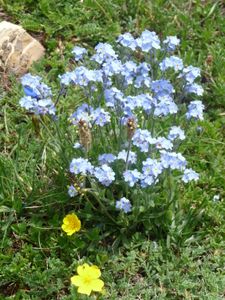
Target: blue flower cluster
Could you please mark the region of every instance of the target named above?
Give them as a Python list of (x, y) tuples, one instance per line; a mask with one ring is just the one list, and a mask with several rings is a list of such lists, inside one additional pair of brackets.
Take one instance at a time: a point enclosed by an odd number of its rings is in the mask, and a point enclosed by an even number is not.
[(98, 160), (100, 165), (107, 164), (109, 164), (115, 161), (116, 160), (116, 156), (110, 153), (107, 154), (106, 152), (105, 154), (99, 155)]
[(72, 51), (73, 56), (74, 54), (74, 58), (77, 62), (78, 61), (82, 60), (84, 55), (88, 53), (86, 49), (82, 47), (76, 46), (75, 46)]
[(203, 114), (204, 106), (201, 101), (195, 100), (197, 101), (194, 101), (190, 102), (189, 107), (188, 105), (188, 110), (186, 114), (187, 119), (193, 118), (203, 120)]
[(123, 196), (120, 200), (116, 201), (116, 208), (119, 210), (124, 211), (122, 212), (127, 213), (131, 212), (132, 208), (132, 206), (129, 199), (128, 199), (124, 197)]
[[(76, 61), (81, 61), (84, 65), (80, 65), (71, 71), (59, 76), (61, 85), (68, 88), (75, 85), (82, 89), (86, 98), (86, 102), (77, 108), (70, 118), (72, 124), (79, 127), (78, 139), (82, 133), (79, 126), (83, 121), (89, 128), (88, 135), (93, 134), (92, 142), (95, 147), (88, 149), (88, 158), (74, 158), (70, 165), (70, 172), (76, 175), (88, 176), (89, 180), (106, 187), (123, 182), (127, 186), (126, 195), (132, 197), (132, 189), (152, 189), (167, 172), (174, 174), (185, 183), (198, 180), (199, 176), (195, 171), (187, 167), (188, 163), (183, 155), (178, 150), (180, 143), (186, 138), (186, 134), (174, 116), (179, 113), (186, 122), (203, 120), (204, 105), (198, 98), (203, 95), (203, 88), (198, 82), (200, 75), (200, 69), (193, 66), (186, 66), (182, 59), (178, 57), (176, 51), (181, 41), (175, 36), (168, 36), (162, 42), (154, 31), (145, 30), (138, 38), (129, 33), (124, 33), (117, 38), (117, 46), (114, 50), (109, 43), (99, 43), (95, 48), (95, 54), (88, 58), (87, 49), (76, 46), (72, 52)], [(131, 201), (123, 197), (116, 202), (116, 208), (127, 213), (131, 211)], [(69, 189), (69, 195), (76, 195), (76, 191), (72, 185)], [(99, 144), (103, 150), (97, 157), (95, 152)], [(80, 143), (75, 143), (74, 148), (80, 148)]]
[(95, 168), (94, 175), (101, 184), (105, 186), (109, 186), (115, 179), (115, 174), (112, 168), (106, 164), (101, 165), (103, 166), (97, 167)]
[(80, 157), (81, 158), (74, 158), (71, 163), (70, 166), (70, 172), (76, 175), (80, 174), (82, 175), (93, 174), (94, 168), (90, 162), (89, 163), (88, 159), (84, 159)]
[(180, 44), (180, 39), (179, 39), (175, 36), (168, 36), (163, 42), (164, 48), (165, 46), (166, 51), (171, 52), (175, 51), (176, 47)]
[(21, 98), (19, 104), (20, 102), (21, 108), (22, 107), (33, 113), (37, 115), (42, 115), (46, 114), (55, 115), (55, 111), (56, 111), (55, 107), (51, 99), (52, 95), (51, 89), (45, 84), (42, 82), (42, 78), (38, 76), (34, 76), (28, 73), (24, 75), (21, 79), (21, 81), (25, 95), (25, 96)]
[(165, 71), (170, 68), (174, 69), (175, 72), (177, 72), (183, 69), (183, 63), (182, 59), (178, 58), (180, 57), (174, 56), (169, 56), (171, 57), (167, 57), (159, 64), (160, 68), (161, 71)]
[(60, 80), (62, 86), (67, 86), (70, 84), (78, 85), (82, 87), (86, 87), (91, 83), (102, 82), (102, 72), (101, 72), (98, 70), (90, 70), (83, 66), (78, 66), (74, 71), (68, 72), (64, 74), (59, 76)]
[(68, 189), (68, 194), (70, 197), (74, 197), (78, 195), (78, 192), (76, 188), (72, 185), (70, 185)]
[(75, 125), (79, 124), (80, 121), (84, 121), (90, 125), (94, 125), (95, 124), (101, 127), (103, 127), (105, 124), (110, 123), (110, 113), (99, 107), (95, 109), (87, 104), (85, 103), (78, 107), (77, 109), (71, 116), (70, 118), (71, 122)]

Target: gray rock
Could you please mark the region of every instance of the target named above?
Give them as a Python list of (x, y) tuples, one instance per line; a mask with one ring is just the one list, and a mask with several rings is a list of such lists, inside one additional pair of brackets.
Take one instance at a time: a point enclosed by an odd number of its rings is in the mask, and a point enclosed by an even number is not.
[(27, 72), (32, 63), (37, 60), (41, 58), (44, 54), (45, 50), (43, 46), (35, 39), (30, 35), (20, 26), (11, 23), (6, 21), (0, 22), (0, 70), (6, 73), (13, 73), (16, 75), (21, 75)]

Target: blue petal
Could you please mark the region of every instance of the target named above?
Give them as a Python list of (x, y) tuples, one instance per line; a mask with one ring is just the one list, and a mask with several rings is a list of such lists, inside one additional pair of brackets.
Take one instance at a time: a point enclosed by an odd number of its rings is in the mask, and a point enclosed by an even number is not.
[(23, 88), (24, 90), (24, 94), (25, 92), (26, 96), (31, 96), (33, 98), (38, 98), (38, 96), (31, 87), (27, 86), (24, 86)]

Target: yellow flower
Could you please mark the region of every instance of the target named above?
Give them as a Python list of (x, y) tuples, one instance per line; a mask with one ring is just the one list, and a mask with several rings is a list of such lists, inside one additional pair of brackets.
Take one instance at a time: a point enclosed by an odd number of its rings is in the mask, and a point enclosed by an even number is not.
[(78, 293), (85, 294), (89, 296), (90, 295), (92, 291), (98, 292), (102, 292), (103, 286), (104, 286), (104, 282), (100, 279), (98, 278), (101, 276), (101, 272), (99, 268), (98, 267), (94, 265), (90, 266), (86, 263), (78, 267), (77, 270), (78, 275), (71, 277), (71, 283), (76, 286), (78, 287)]
[(73, 214), (69, 214), (64, 217), (62, 226), (61, 227), (63, 231), (64, 231), (70, 236), (76, 232), (80, 230), (81, 226), (81, 222), (77, 216), (75, 215), (77, 214), (71, 213)]

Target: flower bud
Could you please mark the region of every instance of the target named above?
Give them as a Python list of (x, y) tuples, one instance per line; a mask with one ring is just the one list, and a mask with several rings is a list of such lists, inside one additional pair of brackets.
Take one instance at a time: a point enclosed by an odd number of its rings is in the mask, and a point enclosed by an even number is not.
[(137, 125), (134, 119), (133, 118), (129, 118), (127, 122), (127, 135), (129, 140), (133, 137), (135, 130), (137, 126)]
[(80, 143), (86, 150), (87, 152), (90, 149), (92, 141), (92, 138), (90, 129), (86, 121), (80, 120), (79, 123), (79, 139)]

